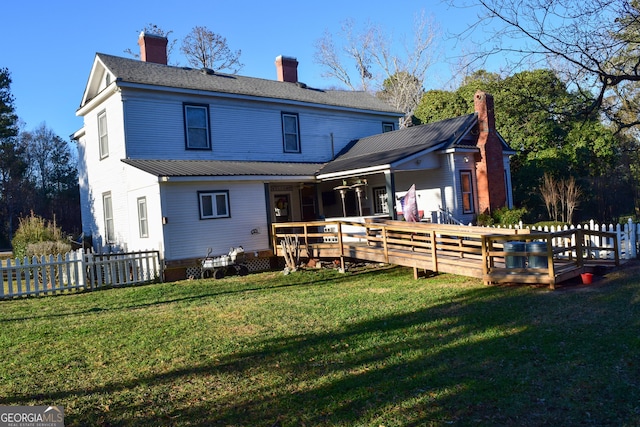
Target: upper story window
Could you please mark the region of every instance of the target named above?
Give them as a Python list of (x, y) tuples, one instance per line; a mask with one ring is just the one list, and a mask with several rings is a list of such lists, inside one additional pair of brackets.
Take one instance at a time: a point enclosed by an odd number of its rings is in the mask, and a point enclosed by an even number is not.
[(474, 213), (474, 199), (473, 194), (472, 175), (471, 171), (460, 171), (461, 185), (461, 189), (462, 201), (463, 213)]
[(209, 115), (208, 106), (204, 105), (200, 105), (184, 104), (184, 114), (186, 141), (186, 149), (210, 149)]
[(108, 137), (107, 120), (106, 111), (102, 111), (102, 112), (98, 114), (98, 127), (99, 145), (99, 149), (100, 159), (106, 158), (109, 154)]
[(395, 130), (395, 128), (394, 123), (390, 122), (383, 122), (382, 125), (382, 129), (383, 133), (388, 132)]
[(283, 142), (284, 146), (284, 153), (301, 153), (300, 141), (299, 122), (298, 114), (292, 113), (282, 113)]
[(226, 189), (221, 191), (206, 191), (198, 192), (199, 201), (200, 219), (210, 219), (230, 217), (229, 198), (229, 193)]

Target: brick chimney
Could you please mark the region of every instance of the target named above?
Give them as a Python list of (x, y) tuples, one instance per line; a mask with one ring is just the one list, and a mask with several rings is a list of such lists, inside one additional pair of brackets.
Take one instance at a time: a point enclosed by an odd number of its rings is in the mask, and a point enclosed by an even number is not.
[(298, 63), (297, 59), (292, 57), (285, 57), (281, 55), (276, 58), (275, 62), (277, 73), (277, 77), (278, 81), (284, 82), (288, 82), (297, 83), (298, 81), (297, 69)]
[(167, 38), (157, 35), (140, 32), (138, 43), (140, 47), (140, 59), (145, 62), (150, 62), (167, 65), (168, 60), (167, 55), (167, 46), (168, 42)]
[(477, 91), (474, 96), (474, 105), (478, 118), (478, 128), (479, 132), (477, 146), (479, 150), (476, 160), (476, 172), (479, 208), (479, 213), (490, 213), (506, 205), (507, 201), (502, 145), (495, 128), (494, 103), (493, 96), (481, 91)]

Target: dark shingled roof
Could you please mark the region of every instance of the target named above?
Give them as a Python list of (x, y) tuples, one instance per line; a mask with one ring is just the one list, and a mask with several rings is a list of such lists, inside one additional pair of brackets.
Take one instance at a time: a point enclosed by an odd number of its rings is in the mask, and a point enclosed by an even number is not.
[(372, 95), (365, 92), (314, 89), (301, 84), (234, 75), (210, 72), (192, 68), (171, 66), (99, 53), (95, 57), (121, 82), (165, 87), (240, 95), (265, 98), (287, 100), (346, 108), (383, 112), (399, 116), (403, 114), (391, 106)]
[(339, 153), (335, 159), (324, 166), (320, 173), (325, 174), (390, 164), (401, 160), (416, 153), (433, 148), (442, 149), (455, 145), (464, 146), (471, 145), (475, 146), (475, 141), (462, 139), (477, 122), (477, 114), (468, 115), (393, 131), (359, 139)]
[(277, 162), (237, 161), (178, 160), (144, 160), (122, 159), (124, 163), (156, 176), (182, 177), (199, 176), (314, 176), (321, 167), (322, 163), (299, 163)]

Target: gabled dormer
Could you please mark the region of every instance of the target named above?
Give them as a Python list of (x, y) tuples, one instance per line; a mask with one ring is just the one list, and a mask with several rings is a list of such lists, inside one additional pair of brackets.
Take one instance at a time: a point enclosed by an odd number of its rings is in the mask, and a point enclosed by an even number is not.
[(99, 55), (96, 55), (82, 99), (80, 104), (80, 108), (85, 107), (90, 101), (94, 99), (114, 82), (115, 78), (112, 72), (109, 71), (101, 59)]

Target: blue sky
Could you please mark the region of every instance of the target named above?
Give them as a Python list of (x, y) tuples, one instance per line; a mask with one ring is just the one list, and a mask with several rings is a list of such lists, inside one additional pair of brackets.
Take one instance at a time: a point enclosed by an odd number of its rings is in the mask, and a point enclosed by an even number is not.
[[(3, 6), (3, 17), (0, 29), (0, 68), (8, 68), (12, 78), (11, 92), (14, 96), (18, 115), (25, 123), (25, 129), (31, 130), (43, 122), (64, 139), (82, 127), (82, 120), (74, 115), (81, 99), (96, 52), (131, 57), (123, 52), (128, 48), (138, 53), (137, 32), (150, 22), (173, 32), (172, 37), (181, 40), (195, 26), (203, 26), (225, 37), (232, 50), (241, 49), (242, 75), (271, 79), (276, 77), (274, 61), (278, 55), (297, 57), (299, 80), (315, 87), (330, 87), (339, 83), (321, 77), (322, 69), (313, 61), (315, 41), (327, 30), (337, 35), (343, 20), (351, 18), (361, 25), (369, 21), (379, 24), (397, 40), (403, 35), (411, 36), (415, 15), (422, 10), (439, 25), (442, 36), (440, 63), (434, 67), (427, 86), (444, 87), (451, 78), (451, 71), (444, 60), (461, 52), (463, 46), (454, 46), (445, 34), (459, 32), (476, 19), (478, 9), (451, 9), (439, 0), (397, 0), (393, 2), (374, 0), (325, 0), (321, 2), (268, 2), (261, 0), (247, 0), (240, 2), (213, 0), (206, 1), (192, 0), (188, 2), (130, 1), (93, 2), (68, 0), (58, 2), (19, 0), (9, 2)], [(186, 66), (177, 48), (172, 60)]]

